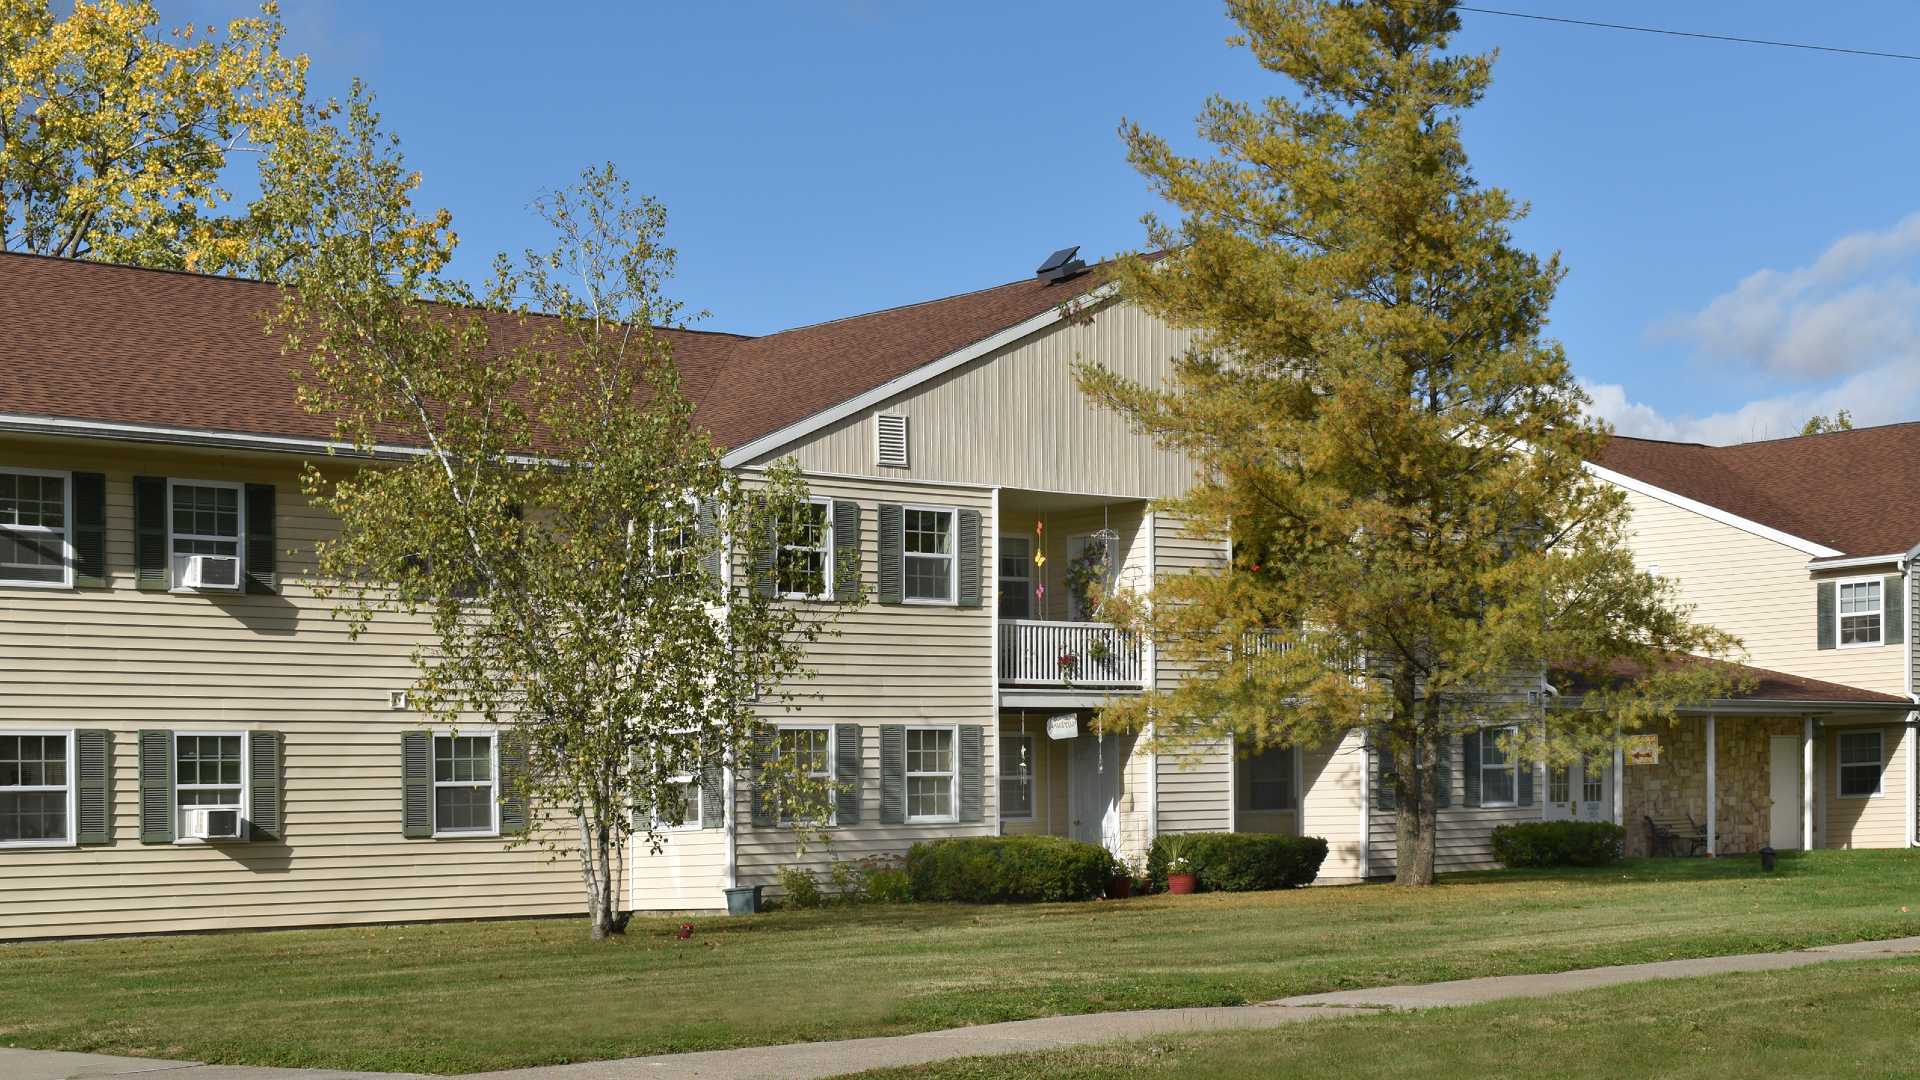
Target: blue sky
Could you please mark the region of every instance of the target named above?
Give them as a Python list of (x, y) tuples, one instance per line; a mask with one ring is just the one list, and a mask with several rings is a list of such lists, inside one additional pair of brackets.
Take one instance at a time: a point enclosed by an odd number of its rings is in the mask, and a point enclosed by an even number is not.
[[(1223, 40), (1232, 28), (1215, 3), (1118, 0), (1096, 6), (862, 1), (711, 4), (291, 3), (290, 47), (313, 55), (315, 87), (335, 93), (356, 73), (367, 78), (425, 181), (424, 202), (453, 210), (467, 274), (479, 276), (492, 252), (539, 242), (525, 209), (531, 198), (605, 159), (669, 206), (682, 267), (675, 292), (713, 328), (758, 333), (1025, 277), (1050, 249), (1078, 243), (1088, 255), (1138, 247), (1151, 196), (1125, 162), (1115, 129), (1123, 115), (1190, 144), (1193, 115), (1208, 92), (1255, 98), (1284, 86)], [(1561, 251), (1569, 269), (1551, 325), (1605, 415), (1627, 433), (1722, 442), (1795, 433), (1807, 414), (1847, 407), (1861, 424), (1920, 418), (1920, 223), (1919, 63), (1659, 37), (1467, 13), (1459, 48), (1502, 50), (1489, 100), (1466, 120), (1477, 175), (1533, 203), (1518, 238), (1536, 251)], [(1843, 5), (1721, 0), (1488, 0), (1491, 8), (1920, 54), (1920, 7), (1909, 0), (1853, 0)], [(247, 9), (227, 0), (160, 0), (167, 20), (225, 18)]]

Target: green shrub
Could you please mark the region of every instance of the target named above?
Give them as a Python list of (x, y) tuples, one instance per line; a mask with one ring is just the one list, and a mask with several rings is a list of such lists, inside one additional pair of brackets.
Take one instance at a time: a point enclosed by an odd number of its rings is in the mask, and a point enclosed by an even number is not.
[(866, 898), (870, 903), (889, 904), (910, 902), (914, 899), (911, 879), (907, 871), (900, 867), (877, 867), (867, 871), (866, 884)]
[(1499, 826), (1492, 832), (1492, 849), (1495, 857), (1507, 867), (1518, 868), (1571, 866), (1580, 867), (1605, 866), (1622, 857), (1625, 829), (1607, 821), (1564, 821), (1515, 823)]
[(794, 909), (818, 908), (824, 906), (825, 900), (823, 893), (809, 872), (797, 867), (784, 867), (778, 873), (779, 884), (783, 894), (784, 906)]
[(1312, 883), (1328, 852), (1327, 842), (1323, 838), (1244, 833), (1189, 833), (1157, 837), (1149, 850), (1148, 877), (1156, 889), (1165, 889), (1169, 861), (1177, 854), (1185, 857), (1200, 891), (1242, 892), (1301, 887)]
[(906, 868), (915, 900), (983, 903), (1077, 901), (1100, 898), (1117, 869), (1106, 848), (1050, 835), (952, 838), (914, 844), (907, 855)]

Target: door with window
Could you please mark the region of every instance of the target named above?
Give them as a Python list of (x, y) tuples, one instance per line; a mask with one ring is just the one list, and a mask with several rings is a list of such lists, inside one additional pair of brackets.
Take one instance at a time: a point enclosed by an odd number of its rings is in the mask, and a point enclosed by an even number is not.
[(1610, 821), (1612, 817), (1612, 769), (1603, 757), (1594, 757), (1565, 766), (1550, 767), (1547, 771), (1547, 797), (1543, 804), (1547, 820)]
[(1119, 836), (1119, 811), (1122, 794), (1122, 775), (1127, 755), (1117, 736), (1084, 733), (1072, 740), (1069, 765), (1068, 798), (1071, 816), (1069, 833), (1070, 839), (1105, 845), (1111, 850), (1117, 845)]

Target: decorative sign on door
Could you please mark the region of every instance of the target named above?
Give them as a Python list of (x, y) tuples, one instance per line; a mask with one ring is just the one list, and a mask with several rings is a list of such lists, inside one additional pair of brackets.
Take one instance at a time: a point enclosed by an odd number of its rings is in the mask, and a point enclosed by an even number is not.
[(1631, 735), (1625, 740), (1624, 751), (1625, 763), (1630, 766), (1650, 766), (1659, 764), (1661, 751), (1658, 735), (1651, 734)]
[(1047, 721), (1047, 733), (1052, 740), (1061, 740), (1077, 738), (1078, 733), (1078, 715), (1070, 712), (1049, 717)]

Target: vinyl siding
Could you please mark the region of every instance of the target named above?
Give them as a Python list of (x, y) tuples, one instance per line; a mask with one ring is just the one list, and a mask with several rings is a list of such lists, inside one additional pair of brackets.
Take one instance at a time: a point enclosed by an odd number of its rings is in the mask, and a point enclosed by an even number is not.
[(1362, 835), (1361, 830), (1362, 801), (1366, 792), (1364, 732), (1355, 727), (1338, 740), (1301, 750), (1303, 783), (1300, 827), (1302, 834), (1326, 838), (1330, 849), (1318, 877), (1322, 881), (1356, 880), (1361, 876)]
[(1231, 831), (1234, 825), (1231, 799), (1232, 757), (1227, 739), (1217, 739), (1195, 742), (1161, 751), (1158, 762), (1159, 832), (1164, 833)]
[[(1827, 826), (1818, 839), (1820, 846), (1834, 848), (1885, 848), (1906, 846), (1906, 821), (1905, 798), (1910, 791), (1905, 740), (1914, 736), (1902, 726), (1843, 726), (1830, 722), (1818, 738), (1821, 753), (1816, 764), (1816, 789), (1825, 793), (1821, 808)], [(1844, 798), (1840, 796), (1837, 767), (1839, 739), (1843, 731), (1881, 730), (1885, 766), (1881, 779), (1881, 795), (1868, 798)]]
[[(1697, 606), (1696, 619), (1742, 638), (1747, 652), (1747, 664), (1886, 693), (1906, 694), (1907, 648), (1902, 645), (1822, 650), (1817, 648), (1816, 583), (1809, 574), (1807, 554), (1638, 493), (1627, 493), (1633, 517), (1627, 539), (1641, 568), (1657, 565), (1660, 574), (1677, 582), (1683, 600)], [(1847, 577), (1876, 572), (1855, 570), (1822, 577)]]
[[(1161, 386), (1172, 369), (1171, 360), (1191, 346), (1192, 335), (1169, 327), (1127, 304), (1107, 304), (1081, 323), (1059, 323), (789, 445), (761, 456), (759, 464), (792, 455), (810, 472), (889, 476), (907, 480), (940, 480), (1031, 489), (1158, 498), (1183, 493), (1195, 472), (1190, 459), (1158, 448), (1117, 413), (1093, 406), (1075, 385), (1073, 365), (1083, 358), (1148, 385)], [(873, 420), (875, 412), (909, 417), (909, 468), (879, 468), (874, 463)]]
[[(1228, 566), (1231, 547), (1226, 539), (1198, 534), (1186, 520), (1165, 511), (1157, 511), (1151, 517), (1155, 531), (1154, 570), (1157, 581), (1165, 581), (1180, 574), (1220, 572)], [(1172, 688), (1191, 671), (1190, 667), (1162, 650), (1156, 656), (1156, 679), (1160, 688)]]
[[(0, 938), (574, 913), (583, 907), (575, 865), (529, 845), (512, 849), (501, 839), (407, 840), (401, 837), (401, 732), (430, 726), (420, 716), (389, 710), (388, 693), (414, 681), (410, 651), (427, 633), (424, 621), (384, 616), (355, 642), (310, 586), (313, 543), (333, 532), (333, 524), (303, 499), (297, 464), (285, 457), (114, 447), (75, 440), (0, 440), (0, 464), (101, 472), (107, 475), (109, 590), (0, 589), (0, 729), (99, 727), (113, 731), (113, 845), (65, 850), (0, 850)], [(141, 592), (134, 589), (131, 476), (135, 474), (275, 484), (282, 591), (276, 596), (196, 596)], [(283, 841), (202, 845), (142, 845), (138, 839), (138, 729), (272, 731), (283, 732)]]
[(724, 828), (688, 828), (659, 834), (660, 852), (652, 852), (643, 837), (635, 837), (632, 847), (630, 896), (633, 910), (690, 911), (721, 910), (726, 907), (723, 889), (727, 886), (726, 835)]
[[(830, 864), (874, 856), (897, 857), (916, 841), (946, 836), (991, 835), (998, 832), (998, 753), (993, 640), (996, 533), (990, 490), (923, 485), (897, 480), (864, 481), (815, 477), (808, 480), (813, 496), (858, 501), (861, 509), (861, 572), (869, 603), (837, 619), (835, 636), (823, 638), (809, 649), (806, 662), (815, 676), (794, 687), (797, 695), (785, 705), (771, 704), (762, 709), (763, 719), (777, 725), (862, 724), (862, 823), (826, 829), (824, 840), (788, 828), (752, 826), (750, 784), (736, 783), (738, 883), (773, 885), (782, 866), (805, 868), (821, 879)], [(883, 502), (972, 508), (982, 513), (982, 606), (974, 609), (926, 605), (884, 605), (877, 603), (878, 535), (877, 506)], [(880, 727), (889, 724), (922, 725), (977, 724), (983, 726), (983, 821), (978, 824), (880, 825)], [(824, 615), (838, 615), (832, 604), (810, 605)], [(736, 562), (735, 573), (746, 573), (744, 563)]]

